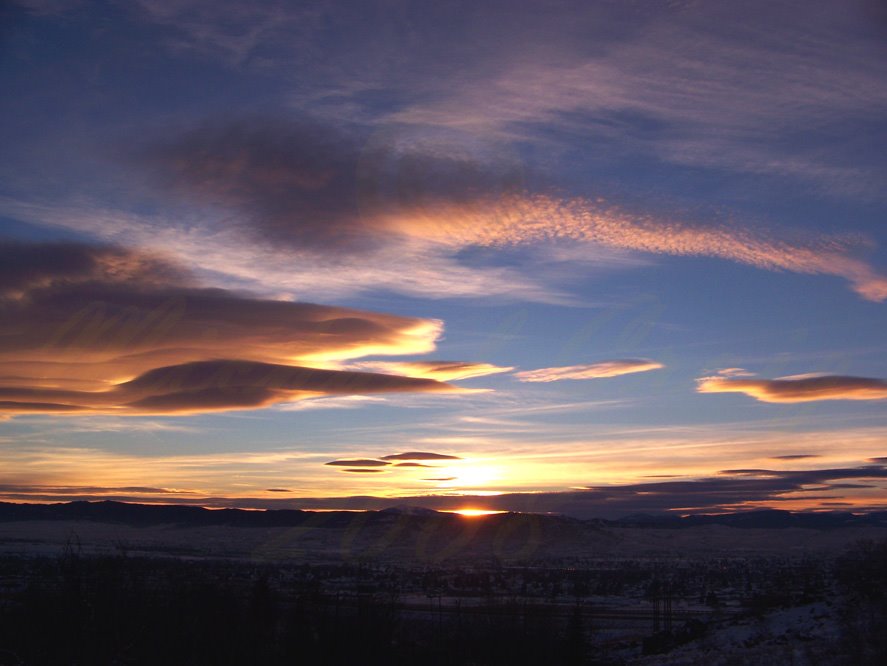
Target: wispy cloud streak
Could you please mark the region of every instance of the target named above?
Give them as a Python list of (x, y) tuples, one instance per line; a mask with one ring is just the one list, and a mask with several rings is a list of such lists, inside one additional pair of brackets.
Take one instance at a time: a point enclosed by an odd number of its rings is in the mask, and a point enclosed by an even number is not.
[(626, 250), (678, 256), (705, 256), (728, 260), (766, 270), (839, 276), (849, 281), (853, 289), (865, 299), (879, 302), (887, 299), (887, 278), (866, 262), (853, 256), (854, 247), (866, 244), (861, 239), (852, 237), (810, 236), (804, 241), (789, 241), (776, 238), (766, 232), (738, 226), (701, 226), (649, 217), (633, 216), (590, 200), (578, 198), (562, 200), (540, 195), (536, 196), (508, 197), (461, 206), (442, 206), (432, 212), (421, 212), (391, 222), (406, 234), (458, 247), (472, 245), (501, 246), (557, 240), (568, 240)]
[(491, 364), (453, 361), (413, 361), (405, 362), (383, 361), (366, 361), (350, 364), (349, 368), (371, 371), (397, 374), (402, 376), (431, 378), (441, 381), (453, 381), (509, 372), (515, 368), (495, 366)]
[(573, 380), (607, 378), (659, 369), (664, 367), (661, 363), (647, 359), (618, 359), (591, 364), (537, 369), (515, 373), (515, 377), (524, 382), (550, 382), (568, 379)]

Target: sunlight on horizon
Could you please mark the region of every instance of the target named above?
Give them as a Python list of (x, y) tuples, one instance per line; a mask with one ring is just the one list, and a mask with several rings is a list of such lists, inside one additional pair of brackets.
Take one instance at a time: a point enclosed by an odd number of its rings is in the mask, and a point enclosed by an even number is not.
[(491, 515), (508, 513), (508, 511), (471, 508), (462, 508), (464, 509), (441, 510), (442, 513), (452, 513), (460, 515), (464, 517), (471, 518), (481, 517)]

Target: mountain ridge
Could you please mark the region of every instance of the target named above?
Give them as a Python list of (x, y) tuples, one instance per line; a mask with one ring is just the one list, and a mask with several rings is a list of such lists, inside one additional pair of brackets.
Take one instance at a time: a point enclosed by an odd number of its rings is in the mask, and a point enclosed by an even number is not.
[[(32, 521), (87, 521), (126, 524), (134, 526), (168, 524), (184, 526), (281, 527), (309, 526), (318, 528), (347, 526), (355, 520), (355, 511), (315, 511), (295, 509), (266, 509), (258, 510), (233, 508), (211, 509), (192, 505), (131, 503), (108, 500), (92, 501), (79, 500), (65, 503), (39, 504), (0, 502), (0, 522)], [(887, 511), (858, 513), (846, 512), (795, 512), (773, 509), (763, 509), (744, 512), (679, 516), (665, 514), (635, 514), (616, 519), (597, 518), (582, 520), (562, 515), (507, 513), (486, 517), (481, 520), (508, 520), (518, 516), (531, 516), (545, 524), (584, 525), (591, 527), (608, 527), (674, 529), (710, 525), (720, 525), (736, 528), (787, 528), (832, 529), (855, 526), (870, 526), (887, 527)], [(357, 512), (369, 523), (402, 519), (414, 521), (433, 520), (446, 522), (477, 519), (416, 507), (395, 506), (386, 509)]]

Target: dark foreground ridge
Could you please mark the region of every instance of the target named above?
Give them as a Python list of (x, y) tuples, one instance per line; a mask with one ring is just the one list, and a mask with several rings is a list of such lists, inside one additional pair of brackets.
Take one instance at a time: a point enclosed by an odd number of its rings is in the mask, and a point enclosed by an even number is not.
[[(25, 521), (90, 521), (138, 526), (158, 525), (256, 527), (297, 527), (309, 523), (314, 527), (342, 528), (353, 524), (357, 515), (367, 526), (390, 521), (392, 517), (407, 517), (418, 522), (425, 520), (455, 522), (466, 520), (459, 515), (413, 507), (399, 507), (367, 512), (339, 511), (318, 512), (314, 511), (271, 509), (266, 510), (210, 509), (195, 506), (142, 504), (111, 501), (75, 501), (55, 504), (21, 504), (0, 502), (0, 522)], [(484, 519), (497, 522), (518, 520), (531, 514), (537, 522), (553, 526), (584, 526), (676, 529), (710, 525), (755, 529), (783, 528), (830, 529), (862, 526), (887, 527), (887, 511), (854, 514), (849, 512), (794, 512), (769, 509), (734, 513), (682, 516), (637, 514), (614, 520), (580, 520), (558, 515), (513, 513), (490, 516)]]

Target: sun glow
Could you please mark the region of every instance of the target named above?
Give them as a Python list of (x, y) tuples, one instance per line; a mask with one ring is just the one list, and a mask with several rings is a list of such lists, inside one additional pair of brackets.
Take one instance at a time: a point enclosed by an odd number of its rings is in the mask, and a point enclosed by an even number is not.
[(498, 514), (507, 513), (507, 511), (499, 510), (476, 509), (472, 508), (466, 508), (462, 509), (446, 510), (442, 512), (459, 514), (464, 517), (472, 518)]
[(440, 486), (451, 488), (481, 488), (501, 481), (505, 476), (502, 469), (494, 466), (479, 464), (472, 464), (468, 465), (453, 465), (441, 469), (441, 476), (446, 480), (441, 482)]

